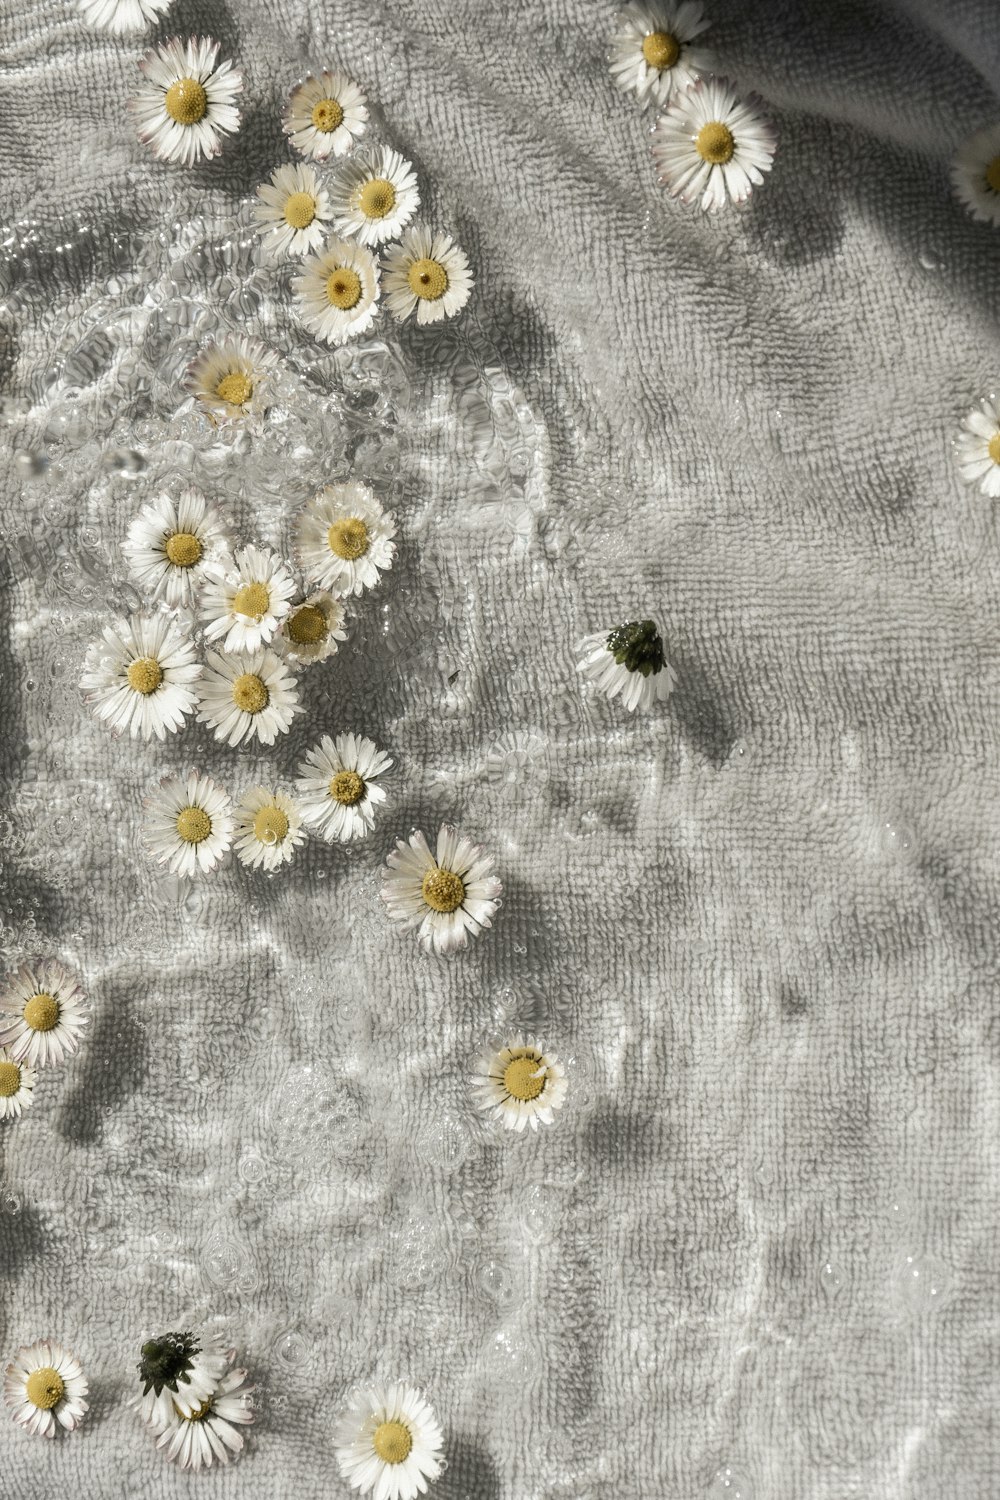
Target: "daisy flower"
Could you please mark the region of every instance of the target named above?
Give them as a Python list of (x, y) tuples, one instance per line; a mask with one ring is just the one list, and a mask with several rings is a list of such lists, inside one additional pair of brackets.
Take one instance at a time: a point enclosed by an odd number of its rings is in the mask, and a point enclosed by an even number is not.
[(771, 167), (776, 147), (776, 135), (772, 126), (755, 113), (752, 103), (741, 103), (725, 79), (700, 79), (671, 103), (653, 130), (651, 151), (661, 184), (687, 205), (700, 198), (703, 210), (716, 211), (728, 201), (744, 202)]
[(397, 237), (413, 216), (420, 202), (417, 180), (411, 164), (391, 148), (383, 147), (369, 155), (353, 157), (340, 166), (331, 184), (331, 197), (337, 233), (355, 237), (361, 244), (376, 245)]
[(229, 1368), (197, 1408), (182, 1412), (175, 1407), (171, 1420), (160, 1429), (156, 1445), (167, 1459), (183, 1469), (197, 1470), (210, 1467), (215, 1460), (224, 1465), (244, 1448), (244, 1438), (239, 1428), (254, 1422), (252, 1395), (255, 1388), (247, 1382), (247, 1370)]
[(993, 498), (1000, 497), (1000, 400), (992, 395), (985, 399), (964, 418), (961, 432), (956, 441), (956, 450), (962, 479), (968, 484), (976, 484), (982, 493)]
[(206, 567), (206, 580), (201, 599), (201, 613), (207, 640), (214, 641), (224, 636), (223, 649), (227, 651), (255, 651), (270, 641), (290, 610), (290, 601), (295, 589), (294, 579), (286, 564), (271, 550), (248, 546), (236, 552), (231, 568), (214, 562)]
[(309, 750), (299, 766), (296, 785), (303, 816), (307, 824), (328, 842), (347, 842), (367, 836), (374, 826), (374, 808), (386, 800), (386, 794), (376, 780), (393, 765), (392, 759), (369, 739), (349, 733), (337, 735), (336, 740), (325, 734), (318, 745)]
[(328, 592), (320, 591), (309, 594), (299, 605), (293, 606), (273, 644), (287, 660), (299, 665), (322, 661), (336, 653), (339, 643), (347, 640), (347, 632), (342, 628), (345, 614), (343, 603)]
[(197, 1412), (213, 1395), (226, 1373), (229, 1362), (215, 1338), (189, 1332), (172, 1332), (146, 1341), (141, 1347), (138, 1369), (143, 1391), (129, 1402), (137, 1411), (143, 1423), (157, 1432), (169, 1427), (178, 1413), (183, 1416)]
[(14, 1061), (25, 1061), (33, 1067), (57, 1064), (77, 1050), (80, 1036), (89, 1019), (85, 1009), (83, 991), (76, 979), (55, 960), (43, 960), (36, 964), (23, 965), (8, 983), (0, 999), (0, 1044), (7, 1046)]
[(143, 29), (150, 23), (158, 20), (170, 7), (172, 0), (79, 0), (79, 8), (87, 23), (97, 28), (120, 34)]
[(188, 878), (214, 870), (231, 846), (233, 823), (230, 800), (226, 792), (211, 779), (192, 770), (186, 777), (170, 776), (161, 781), (154, 795), (146, 800), (145, 840), (150, 853), (159, 864), (167, 866), (171, 874)]
[(283, 128), (293, 146), (301, 155), (322, 161), (332, 155), (342, 157), (365, 131), (368, 115), (364, 97), (357, 85), (340, 70), (324, 71), (317, 77), (309, 75), (292, 90), (283, 119)]
[(59, 1426), (70, 1433), (79, 1425), (88, 1409), (88, 1383), (79, 1360), (58, 1343), (42, 1340), (19, 1350), (6, 1367), (4, 1377), (4, 1398), (14, 1420), (32, 1434), (53, 1438)]
[(134, 738), (163, 740), (166, 734), (176, 732), (195, 705), (194, 685), (202, 670), (196, 659), (194, 643), (163, 613), (120, 618), (104, 629), (102, 640), (93, 644), (87, 654), (80, 685), (97, 718), (108, 724), (115, 734), (127, 732)]
[(582, 641), (583, 656), (577, 666), (578, 673), (594, 683), (609, 700), (621, 695), (624, 706), (631, 712), (639, 707), (646, 709), (656, 702), (666, 700), (676, 685), (676, 673), (664, 659), (662, 639), (653, 620), (624, 622), (608, 633), (591, 634)]
[(419, 928), (418, 938), (425, 950), (443, 953), (467, 946), (467, 933), (477, 936), (483, 928), (489, 928), (502, 891), (501, 882), (493, 875), (494, 859), (452, 826), (443, 825), (438, 832), (435, 858), (422, 832), (414, 831), (406, 842), (397, 839), (396, 848), (389, 854), (383, 874), (382, 898), (392, 919), (403, 923), (405, 929)]
[(190, 605), (203, 580), (206, 563), (227, 553), (229, 538), (220, 517), (197, 489), (185, 487), (176, 501), (166, 492), (143, 507), (132, 521), (122, 549), (131, 573), (138, 586), (155, 598), (162, 597), (171, 607)]
[(378, 583), (381, 572), (391, 569), (396, 549), (392, 539), (396, 533), (394, 516), (385, 512), (368, 487), (355, 481), (328, 486), (307, 503), (300, 514), (297, 527), (297, 544), (299, 559), (307, 578), (323, 587), (348, 595), (357, 595)]
[(421, 325), (452, 317), (466, 305), (474, 283), (465, 254), (448, 235), (433, 233), (423, 225), (414, 225), (404, 233), (399, 244), (387, 247), (383, 259), (385, 300), (390, 312), (402, 322), (416, 310), (416, 323)]
[(443, 1433), (434, 1411), (420, 1392), (400, 1381), (353, 1392), (335, 1427), (333, 1436), (335, 1456), (343, 1479), (363, 1495), (374, 1494), (378, 1500), (415, 1500), (442, 1471)]
[(234, 843), (238, 857), (244, 865), (270, 871), (291, 860), (295, 851), (305, 840), (306, 835), (302, 830), (302, 814), (297, 803), (286, 794), (256, 786), (246, 794), (236, 810)]
[(221, 153), (223, 136), (238, 131), (240, 114), (233, 101), (243, 87), (242, 77), (229, 59), (217, 65), (220, 44), (209, 38), (191, 38), (185, 41), (175, 36), (160, 47), (151, 49), (139, 64), (147, 84), (129, 104), (142, 143), (150, 145), (158, 159), (188, 166)]
[(330, 344), (341, 344), (367, 330), (374, 320), (379, 293), (379, 267), (375, 256), (362, 245), (349, 240), (335, 239), (328, 243), (323, 252), (306, 260), (303, 266), (303, 274), (292, 281), (302, 321), (315, 335)]
[(552, 1124), (554, 1112), (561, 1107), (567, 1092), (568, 1082), (556, 1055), (548, 1053), (534, 1038), (518, 1035), (498, 1051), (480, 1057), (471, 1081), (477, 1106), (480, 1110), (489, 1111), (509, 1130), (522, 1132), (527, 1126), (536, 1131), (540, 1124)]
[(26, 1063), (15, 1060), (8, 1048), (0, 1048), (0, 1119), (18, 1118), (33, 1102), (33, 1089), (37, 1079), (37, 1072)]
[(634, 92), (643, 106), (652, 104), (662, 108), (697, 79), (701, 72), (711, 68), (712, 58), (710, 51), (689, 45), (709, 27), (702, 6), (693, 0), (681, 0), (677, 5), (629, 4), (621, 14), (609, 53), (609, 64), (613, 81), (620, 90)]
[(326, 228), (331, 216), (331, 207), (328, 195), (320, 185), (315, 171), (310, 165), (282, 165), (273, 172), (269, 182), (258, 186), (257, 195), (261, 203), (254, 206), (253, 213), (259, 232), (265, 236), (265, 245), (276, 257), (305, 255), (320, 248), (326, 237)]
[(267, 409), (269, 380), (278, 362), (278, 355), (258, 340), (241, 335), (231, 335), (211, 344), (198, 355), (188, 368), (185, 386), (214, 424), (260, 416)]
[(272, 745), (278, 736), (287, 733), (295, 715), (301, 711), (295, 679), (277, 655), (267, 647), (253, 652), (227, 654), (209, 652), (199, 688), (199, 720), (213, 729), (216, 739), (233, 747), (255, 739), (264, 745)]
[(963, 143), (956, 155), (952, 167), (952, 179), (959, 198), (973, 218), (1000, 227), (1000, 125), (991, 125), (978, 131)]

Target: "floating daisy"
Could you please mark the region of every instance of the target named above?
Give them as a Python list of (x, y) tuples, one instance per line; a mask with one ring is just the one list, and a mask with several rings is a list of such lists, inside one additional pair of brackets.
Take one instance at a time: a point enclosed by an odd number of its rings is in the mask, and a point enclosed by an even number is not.
[(89, 1019), (85, 1008), (83, 991), (76, 978), (54, 960), (48, 959), (21, 967), (0, 996), (0, 1044), (7, 1046), (14, 1061), (25, 1061), (33, 1067), (57, 1064), (77, 1050), (79, 1039)]
[(194, 685), (202, 670), (196, 659), (194, 643), (163, 613), (120, 618), (104, 629), (102, 640), (90, 646), (80, 684), (97, 718), (108, 724), (114, 734), (128, 733), (133, 738), (164, 740), (166, 734), (178, 731), (195, 704)]
[(241, 335), (229, 335), (202, 350), (189, 367), (185, 384), (214, 424), (261, 416), (269, 404), (270, 377), (278, 362), (278, 355), (258, 340)]
[(306, 839), (302, 828), (302, 814), (297, 803), (286, 794), (257, 786), (246, 794), (236, 810), (234, 843), (238, 857), (244, 865), (270, 871), (291, 860), (295, 851)]
[(7, 1048), (0, 1048), (0, 1119), (18, 1118), (33, 1102), (33, 1089), (37, 1080), (37, 1072), (26, 1063), (17, 1061)]
[(567, 1093), (568, 1081), (556, 1055), (549, 1053), (531, 1037), (519, 1035), (498, 1051), (481, 1057), (471, 1080), (477, 1106), (480, 1110), (489, 1111), (508, 1129), (521, 1133), (527, 1126), (536, 1131), (540, 1124), (552, 1124), (554, 1112), (561, 1107)]
[(984, 399), (963, 419), (962, 430), (956, 441), (956, 450), (962, 479), (968, 484), (977, 486), (982, 493), (993, 498), (1000, 497), (1000, 401), (995, 395)]
[(652, 154), (660, 180), (674, 197), (689, 205), (700, 198), (703, 210), (716, 211), (729, 200), (744, 202), (772, 165), (777, 138), (772, 126), (757, 115), (751, 103), (741, 103), (725, 79), (701, 79), (673, 101), (658, 120), (652, 136)]
[(391, 569), (396, 549), (392, 539), (397, 532), (394, 517), (384, 511), (369, 487), (354, 481), (328, 486), (307, 503), (300, 514), (297, 527), (297, 546), (300, 563), (307, 578), (323, 587), (347, 595), (356, 595), (376, 585), (382, 572)]
[(1000, 226), (1000, 125), (991, 125), (978, 131), (965, 141), (957, 153), (952, 166), (952, 179), (959, 198), (973, 218)]
[(58, 1343), (42, 1340), (18, 1350), (4, 1372), (4, 1398), (14, 1420), (32, 1434), (53, 1438), (59, 1426), (70, 1433), (80, 1424), (88, 1410), (88, 1383), (79, 1360)]
[(143, 507), (132, 521), (122, 549), (131, 573), (138, 586), (154, 598), (162, 598), (171, 606), (189, 606), (203, 581), (206, 564), (227, 554), (229, 541), (228, 534), (219, 516), (197, 489), (185, 487), (176, 501), (166, 492)]
[(607, 633), (590, 634), (582, 643), (583, 656), (576, 670), (595, 685), (610, 700), (620, 696), (624, 705), (630, 712), (640, 707), (646, 709), (656, 702), (666, 700), (677, 684), (676, 673), (664, 659), (662, 639), (653, 620), (624, 622)]
[(210, 1467), (214, 1461), (225, 1464), (242, 1451), (245, 1439), (239, 1428), (254, 1422), (252, 1399), (254, 1387), (248, 1383), (246, 1370), (229, 1368), (196, 1409), (180, 1411), (175, 1404), (170, 1421), (159, 1430), (156, 1445), (167, 1459), (183, 1469), (199, 1470)]
[(220, 155), (224, 136), (238, 131), (240, 115), (233, 101), (243, 88), (242, 76), (228, 59), (217, 66), (219, 44), (209, 38), (191, 38), (186, 41), (174, 37), (160, 47), (149, 50), (139, 65), (147, 84), (129, 104), (137, 125), (140, 140), (151, 147), (159, 159), (192, 167), (197, 161)]
[(374, 320), (379, 293), (379, 267), (375, 256), (362, 245), (349, 240), (333, 239), (322, 253), (305, 261), (302, 275), (293, 279), (292, 285), (297, 297), (299, 313), (304, 324), (318, 337), (330, 344), (341, 344), (367, 330)]
[(97, 28), (120, 34), (143, 29), (149, 24), (158, 20), (170, 7), (172, 0), (80, 0), (79, 8), (87, 23)]
[(337, 233), (355, 237), (363, 245), (376, 245), (397, 237), (413, 216), (420, 202), (417, 180), (411, 164), (392, 148), (384, 147), (367, 155), (353, 157), (340, 166), (331, 184), (330, 192)]
[(309, 75), (292, 90), (284, 115), (283, 127), (293, 146), (301, 155), (322, 161), (333, 155), (342, 157), (365, 131), (368, 117), (364, 96), (358, 86), (340, 70), (324, 71), (317, 77)]
[(400, 1381), (387, 1385), (353, 1391), (333, 1433), (335, 1457), (344, 1480), (363, 1495), (374, 1494), (377, 1500), (415, 1500), (442, 1471), (443, 1433), (433, 1409), (420, 1392)]
[(290, 610), (290, 601), (295, 589), (294, 579), (286, 564), (271, 550), (248, 546), (236, 552), (233, 565), (210, 564), (206, 569), (206, 579), (201, 599), (201, 613), (207, 640), (214, 641), (224, 636), (223, 649), (227, 651), (254, 651), (270, 641)]
[(146, 803), (145, 839), (148, 849), (157, 862), (168, 867), (170, 873), (182, 877), (191, 877), (214, 870), (231, 846), (233, 823), (230, 800), (226, 792), (207, 776), (192, 771), (185, 777), (169, 777), (162, 780), (155, 793)]
[(402, 322), (416, 310), (416, 324), (421, 325), (452, 317), (466, 305), (474, 283), (465, 254), (448, 235), (433, 233), (424, 226), (414, 225), (404, 233), (399, 244), (387, 247), (383, 259), (385, 300), (390, 312)]
[(275, 646), (286, 659), (298, 665), (303, 665), (325, 660), (337, 652), (339, 643), (347, 639), (346, 631), (342, 628), (345, 613), (342, 601), (325, 591), (310, 593), (300, 604), (293, 606), (274, 642)]
[(323, 244), (331, 214), (330, 200), (311, 165), (281, 165), (272, 174), (270, 181), (256, 188), (260, 204), (255, 206), (253, 212), (258, 229), (263, 235), (266, 248), (275, 256), (301, 256), (316, 250)]
[(318, 745), (309, 750), (299, 766), (296, 786), (305, 822), (328, 842), (347, 842), (367, 836), (374, 826), (374, 809), (386, 800), (386, 794), (376, 780), (393, 765), (392, 759), (369, 739), (348, 733), (338, 735), (335, 740), (326, 734)]
[(233, 747), (254, 740), (271, 746), (279, 735), (287, 733), (295, 715), (301, 711), (295, 678), (276, 654), (266, 647), (254, 652), (224, 654), (209, 651), (199, 689), (199, 720), (212, 728), (216, 739)]
[(682, 0), (678, 5), (630, 4), (621, 14), (609, 53), (611, 76), (619, 90), (634, 92), (642, 105), (653, 104), (662, 108), (697, 79), (699, 74), (712, 66), (712, 55), (706, 50), (690, 44), (710, 26), (700, 5), (692, 0)]
[(493, 875), (494, 859), (452, 826), (443, 825), (438, 833), (435, 858), (422, 832), (414, 831), (406, 842), (400, 840), (388, 857), (383, 874), (382, 898), (392, 919), (403, 923), (405, 929), (419, 928), (418, 938), (425, 950), (443, 953), (466, 946), (468, 933), (477, 936), (483, 928), (489, 928), (502, 891), (501, 882)]
[(189, 1332), (168, 1333), (146, 1341), (141, 1347), (138, 1369), (143, 1391), (130, 1401), (146, 1426), (161, 1431), (170, 1426), (177, 1414), (190, 1415), (196, 1412), (211, 1398), (226, 1374), (229, 1362), (215, 1337)]

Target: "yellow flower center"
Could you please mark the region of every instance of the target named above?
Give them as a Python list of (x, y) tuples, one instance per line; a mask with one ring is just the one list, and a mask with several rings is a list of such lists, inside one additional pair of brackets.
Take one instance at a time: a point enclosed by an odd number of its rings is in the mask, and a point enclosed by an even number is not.
[(984, 175), (987, 186), (995, 193), (1000, 194), (1000, 154), (991, 160), (986, 167)]
[(288, 197), (284, 206), (284, 216), (287, 224), (294, 229), (299, 230), (306, 228), (312, 223), (316, 215), (316, 200), (312, 195), (306, 192), (295, 192)]
[(345, 311), (353, 309), (362, 297), (362, 286), (360, 277), (354, 269), (349, 267), (338, 267), (328, 277), (326, 290), (329, 304)]
[(453, 872), (437, 867), (433, 867), (425, 873), (422, 883), (422, 892), (425, 902), (435, 911), (446, 914), (454, 912), (461, 906), (465, 898), (465, 887), (461, 878)]
[(242, 711), (253, 715), (263, 710), (269, 702), (269, 690), (261, 678), (253, 673), (244, 673), (234, 680), (232, 690), (232, 698), (235, 705)]
[(672, 68), (676, 63), (680, 54), (680, 44), (675, 36), (665, 31), (653, 31), (643, 38), (642, 51), (645, 62), (653, 69), (662, 70)]
[(353, 561), (367, 552), (370, 542), (367, 526), (361, 518), (349, 517), (334, 522), (328, 529), (328, 545), (333, 553), (342, 560)]
[(357, 202), (360, 210), (368, 219), (381, 219), (386, 217), (396, 205), (396, 190), (386, 178), (368, 180), (361, 189)]
[(994, 464), (1000, 465), (1000, 430), (990, 438), (988, 445), (988, 455)]
[(523, 1102), (534, 1100), (542, 1093), (546, 1081), (544, 1071), (538, 1076), (542, 1060), (533, 1054), (517, 1056), (506, 1067), (503, 1077), (504, 1088), (511, 1097)]
[(49, 992), (39, 992), (28, 999), (23, 1011), (24, 1022), (34, 1031), (47, 1032), (55, 1028), (60, 1017), (60, 1004)]
[(698, 133), (695, 143), (698, 154), (706, 161), (713, 165), (720, 165), (728, 163), (735, 153), (735, 140), (729, 128), (721, 122), (713, 121), (705, 124)]
[(185, 1415), (185, 1420), (193, 1422), (200, 1422), (204, 1420), (211, 1411), (213, 1406), (213, 1398), (209, 1397), (197, 1408)]
[(254, 582), (239, 588), (233, 599), (233, 612), (258, 621), (267, 613), (270, 603), (269, 589), (262, 582)]
[(164, 551), (171, 564), (184, 568), (191, 567), (201, 559), (203, 552), (202, 542), (195, 534), (187, 532), (177, 532), (166, 538)]
[(396, 1421), (386, 1421), (379, 1424), (373, 1433), (372, 1442), (375, 1453), (385, 1464), (396, 1465), (403, 1463), (410, 1454), (412, 1447), (412, 1437), (408, 1429), (403, 1423)]
[(175, 122), (184, 126), (190, 126), (201, 121), (207, 112), (208, 102), (206, 91), (201, 83), (191, 78), (184, 78), (175, 82), (167, 89), (164, 102), (166, 111)]
[(17, 1064), (7, 1061), (0, 1061), (0, 1098), (8, 1098), (13, 1096), (19, 1091), (21, 1084), (21, 1069)]
[(289, 826), (287, 815), (275, 804), (260, 809), (254, 820), (253, 826), (254, 834), (259, 842), (269, 845), (274, 845), (283, 841), (288, 834)]
[(432, 301), (440, 299), (447, 291), (449, 282), (446, 269), (441, 263), (430, 258), (422, 258), (413, 262), (407, 273), (408, 284), (414, 295), (420, 298)]
[(53, 1367), (43, 1367), (33, 1371), (28, 1377), (25, 1386), (25, 1390), (28, 1400), (37, 1408), (50, 1411), (63, 1397), (65, 1390), (63, 1380)]
[(200, 807), (190, 806), (180, 811), (177, 817), (176, 826), (178, 835), (185, 842), (197, 845), (206, 839), (211, 831), (211, 820), (206, 812)]
[(253, 393), (253, 381), (246, 373), (235, 371), (224, 376), (217, 385), (215, 394), (217, 398), (230, 405), (237, 407), (241, 407), (248, 403)]
[(148, 657), (143, 657), (135, 660), (128, 666), (126, 674), (130, 687), (139, 694), (147, 696), (156, 691), (163, 679), (162, 669), (155, 659)]
[(297, 645), (315, 644), (325, 639), (328, 632), (326, 618), (322, 610), (316, 605), (303, 605), (289, 618), (286, 628), (289, 638)]
[(312, 123), (315, 129), (323, 133), (331, 133), (341, 126), (345, 114), (338, 100), (327, 98), (318, 101), (313, 107), (311, 115)]
[(365, 791), (365, 784), (362, 777), (355, 771), (349, 770), (341, 770), (332, 777), (329, 784), (329, 792), (332, 799), (346, 806), (353, 806), (363, 798)]

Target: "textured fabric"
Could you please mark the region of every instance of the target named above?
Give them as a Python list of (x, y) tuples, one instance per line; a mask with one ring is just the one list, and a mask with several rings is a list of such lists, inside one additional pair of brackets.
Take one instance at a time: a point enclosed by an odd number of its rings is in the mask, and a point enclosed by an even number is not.
[[(998, 536), (992, 505), (960, 487), (949, 444), (962, 414), (996, 377), (998, 240), (951, 199), (946, 160), (961, 137), (995, 117), (1000, 28), (993, 0), (710, 5), (719, 70), (763, 96), (781, 134), (775, 169), (746, 210), (707, 220), (670, 203), (653, 182), (645, 118), (610, 86), (604, 55), (614, 12), (593, 0), (177, 3), (156, 36), (209, 29), (246, 71), (245, 127), (219, 161), (185, 173), (152, 161), (124, 116), (140, 46), (89, 33), (66, 0), (3, 3), (3, 214), (17, 222), (2, 345), (17, 462), (6, 478), (4, 939), (10, 960), (55, 951), (84, 974), (95, 1018), (80, 1055), (41, 1077), (30, 1113), (2, 1128), (2, 1351), (50, 1335), (78, 1352), (91, 1378), (93, 1412), (76, 1436), (49, 1444), (2, 1427), (2, 1491), (43, 1500), (132, 1496), (316, 1497), (347, 1493), (333, 1466), (329, 1419), (351, 1381), (400, 1374), (427, 1389), (447, 1432), (440, 1500), (684, 1500), (710, 1493), (770, 1500), (977, 1500), (1000, 1489), (996, 1396), (997, 1288), (996, 757)], [(347, 363), (316, 357), (303, 445), (207, 460), (168, 440), (171, 382), (110, 427), (130, 387), (129, 348), (162, 373), (172, 295), (258, 326), (281, 292), (247, 293), (242, 250), (227, 281), (217, 232), (204, 281), (167, 278), (168, 246), (197, 243), (288, 155), (278, 123), (281, 97), (298, 75), (333, 59), (357, 78), (419, 174), (427, 211), (469, 251), (478, 288), (455, 331), (389, 334)], [(112, 742), (78, 703), (84, 646), (130, 598), (118, 551), (129, 517), (170, 466), (219, 489), (245, 536), (288, 547), (290, 515), (333, 466), (370, 479), (400, 520), (399, 565), (356, 610), (349, 648), (307, 677), (306, 712), (273, 755), (223, 750), (194, 728), (159, 748)], [(184, 894), (153, 874), (139, 844), (140, 801), (163, 772), (198, 763), (234, 790), (289, 772), (321, 732), (367, 732), (397, 759), (388, 808), (369, 842), (343, 852), (311, 842), (297, 866), (269, 881), (232, 867)], [(189, 1477), (166, 1466), (124, 1405), (142, 1336), (213, 1318), (261, 1386), (259, 1418), (238, 1466)], [(493, 931), (453, 961), (427, 960), (378, 908), (378, 867), (396, 836), (450, 818), (496, 852), (506, 893)], [(570, 1065), (571, 1097), (553, 1129), (501, 1140), (474, 1120), (465, 1081), (484, 1037), (518, 1024), (543, 1034)], [(572, 667), (578, 637), (642, 612), (660, 619), (680, 685), (666, 710), (635, 719), (581, 692)], [(305, 380), (309, 342), (279, 310), (271, 333)], [(376, 394), (351, 401), (368, 357)], [(139, 317), (146, 278), (162, 301)]]

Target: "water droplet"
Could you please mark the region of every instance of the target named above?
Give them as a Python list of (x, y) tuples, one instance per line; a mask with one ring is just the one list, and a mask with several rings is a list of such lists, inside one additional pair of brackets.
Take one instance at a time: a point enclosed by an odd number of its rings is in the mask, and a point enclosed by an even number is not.
[(754, 1500), (754, 1491), (746, 1474), (734, 1466), (725, 1464), (718, 1469), (708, 1492), (716, 1500)]
[(905, 1315), (920, 1317), (936, 1310), (948, 1300), (953, 1286), (953, 1273), (946, 1264), (933, 1255), (909, 1254), (901, 1258), (896, 1267), (893, 1282), (896, 1303)]

